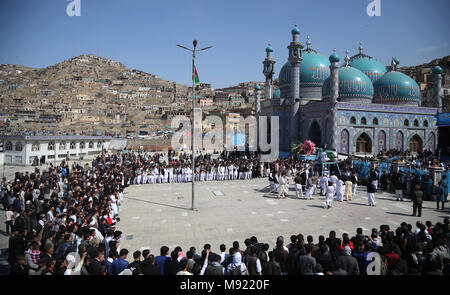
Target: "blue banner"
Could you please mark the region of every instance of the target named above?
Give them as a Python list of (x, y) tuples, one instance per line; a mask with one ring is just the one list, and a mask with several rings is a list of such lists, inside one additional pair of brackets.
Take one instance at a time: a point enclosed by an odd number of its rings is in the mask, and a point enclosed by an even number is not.
[(370, 170), (371, 166), (371, 163), (368, 161), (354, 160), (353, 163), (354, 167), (358, 166), (357, 167), (356, 172), (359, 179), (368, 179), (369, 177)]
[(244, 134), (236, 133), (233, 136), (233, 145), (236, 146), (244, 146), (246, 141), (246, 136)]
[(442, 127), (450, 126), (450, 113), (438, 113), (437, 118), (437, 126)]

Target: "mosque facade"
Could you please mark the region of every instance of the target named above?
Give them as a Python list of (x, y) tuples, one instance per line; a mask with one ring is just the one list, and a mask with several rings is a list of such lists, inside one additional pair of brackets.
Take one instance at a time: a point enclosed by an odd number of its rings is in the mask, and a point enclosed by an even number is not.
[(390, 70), (374, 58), (364, 53), (361, 41), (358, 54), (350, 57), (347, 49), (343, 64), (339, 65), (340, 59), (335, 50), (328, 58), (311, 48), (311, 43), (308, 35), (305, 49), (300, 40), (300, 31), (296, 24), (292, 32), (292, 42), (288, 45), (289, 53), (288, 61), (282, 66), (278, 76), (279, 89), (274, 92), (272, 86), (275, 61), (272, 56), (273, 50), (270, 44), (266, 49), (266, 58), (263, 62), (266, 81), (264, 95), (258, 115), (267, 116), (278, 116), (280, 128), (279, 133), (280, 151), (289, 153), (291, 144), (310, 139), (318, 146), (326, 145), (342, 154), (376, 154), (383, 150), (397, 149), (403, 151), (408, 150), (415, 153), (421, 150), (436, 150), (438, 137), (437, 119), (438, 113), (442, 112), (442, 67), (436, 66), (433, 70), (435, 107), (421, 107), (421, 94), (419, 86), (413, 79), (397, 70), (400, 60), (393, 56)]

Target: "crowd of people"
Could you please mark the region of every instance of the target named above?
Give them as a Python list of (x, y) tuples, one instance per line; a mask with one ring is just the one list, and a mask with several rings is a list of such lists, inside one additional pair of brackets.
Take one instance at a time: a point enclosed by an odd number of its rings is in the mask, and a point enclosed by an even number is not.
[[(11, 275), (66, 275), (185, 274), (365, 274), (364, 260), (372, 252), (380, 253), (381, 261), (386, 261), (385, 273), (390, 274), (400, 269), (402, 274), (413, 273), (418, 250), (421, 256), (417, 273), (448, 273), (448, 219), (427, 228), (418, 224), (418, 230), (413, 231), (411, 225), (403, 224), (394, 233), (384, 226), (367, 237), (360, 233), (352, 239), (345, 236), (341, 239), (331, 236), (325, 240), (322, 236), (317, 244), (313, 244), (311, 236), (306, 244), (301, 234), (291, 237), (291, 243), (285, 246), (283, 237), (279, 237), (276, 242), (277, 247), (270, 252), (268, 244), (258, 243), (256, 236), (245, 241), (246, 250), (241, 251), (237, 240), (226, 254), (225, 244), (220, 247), (220, 254), (212, 253), (210, 245), (206, 245), (199, 256), (194, 246), (184, 254), (180, 246), (172, 250), (162, 246), (160, 255), (156, 256), (148, 250), (133, 252), (133, 262), (127, 262), (129, 251), (120, 247), (122, 233), (116, 227), (120, 221), (119, 214), (124, 189), (130, 185), (146, 183), (189, 181), (190, 156), (183, 154), (176, 158), (169, 157), (168, 162), (160, 161), (161, 155), (122, 153), (99, 155), (87, 168), (75, 163), (71, 166), (64, 162), (56, 167), (51, 166), (43, 171), (37, 168), (31, 173), (16, 173), (14, 179), (7, 181), (4, 177), (1, 184), (1, 198), (6, 218), (6, 231), (9, 236), (8, 260)], [(214, 159), (211, 155), (202, 155), (196, 158), (198, 181), (245, 179), (268, 176), (271, 185), (282, 184), (282, 177), (294, 179), (299, 197), (303, 192), (303, 187), (308, 197), (312, 197), (311, 187), (314, 178), (324, 177), (313, 161), (305, 161), (292, 157), (268, 163), (261, 162), (258, 155), (225, 153)], [(341, 200), (344, 182), (346, 199), (351, 201), (351, 194), (347, 195), (347, 186), (356, 192), (358, 181), (350, 160), (339, 162), (345, 172), (342, 180), (330, 168), (330, 178), (326, 186), (318, 185), (325, 195)], [(358, 260), (358, 270), (349, 268), (352, 257)]]

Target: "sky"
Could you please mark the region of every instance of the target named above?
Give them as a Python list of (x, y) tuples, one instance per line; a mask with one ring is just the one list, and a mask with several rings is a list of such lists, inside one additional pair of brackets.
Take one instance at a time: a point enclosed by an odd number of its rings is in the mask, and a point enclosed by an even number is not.
[(214, 47), (198, 53), (196, 63), (201, 83), (211, 83), (213, 88), (222, 88), (246, 81), (265, 81), (262, 70), (266, 47), (269, 41), (274, 49), (275, 67), (275, 77), (287, 59), (292, 27), (297, 23), (301, 31), (300, 40), (305, 45), (307, 35), (311, 37), (312, 47), (326, 56), (330, 55), (335, 47), (342, 61), (348, 48), (351, 56), (358, 52), (359, 41), (363, 41), (364, 51), (386, 65), (390, 64), (392, 56), (400, 57), (401, 66), (421, 64), (450, 54), (450, 19), (447, 14), (450, 9), (450, 0), (377, 0), (381, 5), (381, 15), (369, 17), (365, 10), (372, 0), (271, 0), (176, 0), (80, 0), (81, 16), (69, 16), (65, 10), (72, 0), (0, 0), (0, 63), (15, 64), (36, 68), (46, 67), (81, 54), (93, 54), (119, 61), (129, 68), (155, 74), (164, 79), (191, 86), (191, 53), (175, 46), (179, 44), (191, 47), (193, 38), (198, 40), (198, 48), (209, 46)]

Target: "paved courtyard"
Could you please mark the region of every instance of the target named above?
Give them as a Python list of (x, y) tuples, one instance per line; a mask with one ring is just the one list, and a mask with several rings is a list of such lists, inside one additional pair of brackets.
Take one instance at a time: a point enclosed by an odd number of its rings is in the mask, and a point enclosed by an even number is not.
[[(163, 244), (172, 249), (179, 244), (185, 252), (192, 245), (200, 251), (205, 243), (210, 243), (214, 251), (218, 251), (221, 243), (225, 244), (228, 248), (232, 246), (232, 242), (236, 240), (244, 247), (244, 239), (256, 235), (261, 242), (267, 242), (273, 248), (277, 236), (283, 235), (288, 242), (290, 235), (301, 233), (305, 236), (312, 235), (316, 243), (320, 234), (327, 236), (330, 230), (335, 230), (340, 237), (344, 231), (354, 235), (357, 227), (362, 227), (365, 234), (370, 234), (370, 230), (382, 224), (388, 224), (394, 230), (403, 220), (414, 225), (419, 218), (410, 216), (412, 212), (412, 203), (408, 200), (398, 203), (392, 194), (384, 193), (376, 195), (377, 207), (368, 207), (365, 186), (360, 186), (358, 193), (351, 202), (334, 202), (332, 209), (324, 209), (325, 199), (317, 194), (314, 200), (296, 199), (293, 184), (290, 188), (290, 196), (283, 200), (277, 200), (275, 194), (266, 195), (268, 182), (266, 178), (245, 181), (203, 182), (196, 184), (195, 211), (191, 211), (191, 183), (176, 184), (138, 185), (127, 188), (120, 211), (121, 220), (118, 227), (124, 234), (120, 246), (131, 250), (151, 249), (151, 253), (159, 255), (159, 249)], [(450, 211), (435, 211), (435, 202), (425, 201), (421, 221), (441, 222), (446, 217), (450, 217)]]

